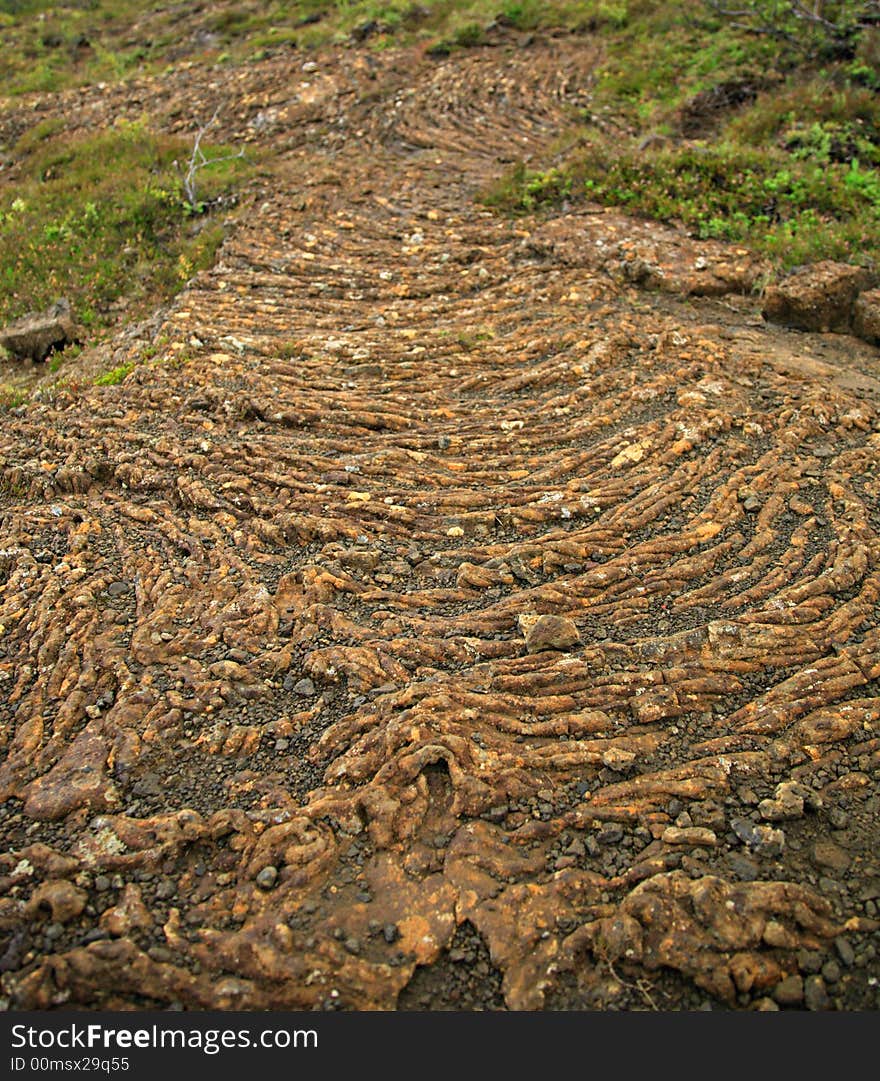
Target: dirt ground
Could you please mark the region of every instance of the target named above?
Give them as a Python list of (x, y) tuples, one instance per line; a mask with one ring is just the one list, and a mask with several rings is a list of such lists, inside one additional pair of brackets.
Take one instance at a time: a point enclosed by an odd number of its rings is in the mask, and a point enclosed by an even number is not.
[[(83, 354), (66, 390), (39, 370), (33, 401), (0, 417), (0, 969), (9, 1009), (675, 1010), (710, 1009), (875, 1010), (880, 1002), (878, 820), (880, 351), (852, 338), (769, 327), (752, 290), (762, 269), (747, 253), (589, 206), (515, 220), (489, 212), (475, 197), (513, 161), (537, 158), (589, 97), (592, 42), (576, 35), (523, 40), (512, 34), (493, 46), (434, 60), (416, 51), (273, 56), (224, 76), (192, 66), (157, 80), (36, 99), (2, 117), (5, 137), (56, 109), (76, 128), (131, 113), (174, 131), (217, 106), (225, 140), (274, 148), (281, 162), (250, 191), (216, 264), (152, 319)], [(119, 386), (90, 386), (90, 372), (137, 360)]]

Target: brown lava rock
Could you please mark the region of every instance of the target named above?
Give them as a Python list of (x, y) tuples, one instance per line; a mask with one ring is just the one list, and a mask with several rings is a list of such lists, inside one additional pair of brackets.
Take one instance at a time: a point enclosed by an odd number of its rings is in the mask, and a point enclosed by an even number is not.
[(29, 313), (0, 329), (0, 345), (8, 351), (14, 359), (41, 362), (52, 352), (76, 341), (81, 332), (73, 319), (70, 304), (66, 299), (61, 299), (44, 312)]
[(547, 650), (569, 650), (581, 643), (579, 631), (573, 621), (565, 617), (547, 614), (533, 617), (524, 615), (519, 618), (519, 625), (525, 636), (526, 646), (529, 653), (537, 653)]
[(855, 301), (853, 313), (853, 330), (861, 338), (876, 345), (880, 345), (880, 289), (872, 289), (861, 293)]
[(871, 273), (860, 267), (825, 260), (797, 270), (774, 285), (768, 286), (764, 294), (763, 315), (769, 321), (802, 330), (824, 332), (832, 331), (847, 332), (852, 329), (854, 304), (858, 295), (872, 284)]
[[(543, 159), (595, 74), (596, 44), (579, 34), (455, 52), (438, 64), (419, 51), (333, 47), (308, 57), (292, 49), (223, 69), (197, 63), (137, 80), (137, 106), (163, 134), (191, 137), (192, 117), (217, 115), (217, 140), (272, 149), (272, 173), (255, 178), (217, 259), (136, 333), (125, 327), (100, 347), (131, 374), (115, 387), (75, 380), (2, 415), (0, 440), (0, 981), (10, 1009), (374, 1010), (459, 1004), (472, 1009), (695, 1009), (710, 999), (728, 1008), (877, 1008), (880, 598), (880, 394), (874, 349), (848, 337), (814, 342), (761, 320), (749, 291), (758, 267), (747, 253), (593, 208), (507, 220), (476, 201), (507, 157)], [(11, 133), (55, 114), (73, 132), (131, 114), (132, 83), (6, 103), (0, 128)], [(831, 327), (863, 282), (858, 270), (830, 268), (793, 279), (788, 311)], [(828, 988), (791, 978), (803, 956)]]

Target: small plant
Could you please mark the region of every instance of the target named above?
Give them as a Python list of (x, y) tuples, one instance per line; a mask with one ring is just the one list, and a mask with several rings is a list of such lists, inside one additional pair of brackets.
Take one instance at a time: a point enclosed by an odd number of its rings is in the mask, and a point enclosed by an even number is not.
[(544, 170), (529, 171), (522, 161), (513, 168), (512, 174), (486, 194), (485, 200), (488, 205), (514, 207), (526, 211), (531, 211), (539, 207), (559, 204), (571, 194), (574, 181), (572, 176), (555, 167)]
[(6, 212), (0, 211), (0, 231), (6, 224), (11, 224), (28, 209), (27, 203), (18, 196), (11, 203)]
[(858, 159), (853, 159), (847, 172), (844, 176), (844, 184), (851, 190), (857, 193), (880, 211), (880, 175), (876, 170), (870, 169), (866, 170), (862, 169)]
[(24, 389), (6, 384), (0, 384), (0, 409), (7, 411), (17, 408), (26, 402), (28, 397), (27, 393)]
[(214, 114), (208, 122), (197, 129), (191, 154), (185, 170), (181, 168), (179, 162), (175, 162), (175, 166), (180, 174), (188, 212), (192, 214), (202, 213), (205, 208), (205, 203), (199, 201), (196, 180), (197, 174), (204, 168), (227, 161), (244, 158), (244, 150), (240, 149), (237, 153), (225, 154), (210, 158), (206, 156), (202, 148), (202, 141), (206, 133), (216, 121), (219, 110), (215, 110)]
[(473, 330), (466, 330), (459, 333), (456, 338), (457, 344), (466, 351), (470, 352), (478, 348), (480, 343), (492, 340), (495, 336), (494, 331), (490, 328), (478, 328)]
[(66, 361), (74, 359), (82, 353), (82, 346), (76, 343), (72, 343), (62, 350), (57, 351), (52, 354), (47, 361), (48, 368), (53, 374), (58, 372), (64, 363)]
[(482, 27), (476, 22), (470, 22), (459, 28), (453, 35), (453, 41), (455, 45), (464, 48), (476, 47), (484, 43), (485, 39), (485, 33)]
[(128, 374), (134, 369), (134, 363), (126, 363), (108, 371), (94, 379), (94, 384), (98, 386), (115, 386), (122, 382)]

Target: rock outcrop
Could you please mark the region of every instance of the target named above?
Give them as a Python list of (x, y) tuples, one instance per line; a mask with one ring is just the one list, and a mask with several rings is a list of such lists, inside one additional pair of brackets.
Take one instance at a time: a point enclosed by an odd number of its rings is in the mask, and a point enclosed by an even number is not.
[(763, 313), (768, 320), (802, 330), (821, 332), (853, 332), (856, 299), (874, 283), (872, 275), (862, 267), (825, 260), (799, 269), (765, 289)]
[(73, 319), (69, 301), (62, 299), (43, 312), (27, 314), (0, 329), (0, 346), (7, 350), (15, 360), (30, 360), (36, 363), (44, 361), (51, 353), (77, 341), (81, 332)]

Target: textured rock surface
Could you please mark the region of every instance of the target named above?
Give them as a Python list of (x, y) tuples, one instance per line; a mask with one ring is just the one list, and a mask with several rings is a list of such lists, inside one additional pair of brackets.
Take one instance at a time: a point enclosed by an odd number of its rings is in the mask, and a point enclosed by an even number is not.
[(797, 270), (765, 291), (763, 312), (766, 318), (774, 322), (804, 330), (823, 332), (832, 331), (847, 332), (853, 329), (854, 305), (859, 294), (873, 283), (868, 272), (859, 267), (826, 260)]
[[(198, 277), (146, 335), (119, 335), (116, 363), (154, 351), (121, 385), (58, 393), (4, 417), (0, 437), (0, 831), (0, 962), (5, 997), (16, 1007), (644, 1009), (653, 1007), (876, 1008), (880, 722), (878, 390), (876, 351), (836, 355), (829, 342), (766, 327), (746, 299), (688, 301), (640, 292), (620, 264), (630, 226), (618, 214), (504, 221), (473, 202), (505, 158), (539, 152), (590, 87), (590, 46), (575, 38), (469, 52), (436, 63), (416, 54), (326, 54), (307, 75), (290, 56), (235, 71), (222, 83), (224, 135), (286, 144), (286, 166), (254, 196), (213, 270)], [(175, 103), (210, 100), (210, 77), (191, 70), (127, 89), (136, 110), (176, 124)], [(707, 272), (687, 260), (716, 258), (748, 277), (739, 256), (656, 229), (649, 258), (669, 281)], [(563, 637), (531, 653), (524, 634), (544, 616)], [(86, 90), (66, 112), (78, 124), (102, 105)], [(615, 258), (575, 257), (587, 229)]]
[(43, 361), (53, 349), (60, 348), (75, 341), (79, 331), (73, 319), (69, 302), (63, 299), (44, 312), (30, 313), (0, 329), (0, 345), (10, 353), (14, 359), (22, 360), (29, 359), (35, 362)]
[(880, 289), (872, 289), (861, 293), (855, 301), (853, 319), (853, 328), (856, 334), (867, 341), (880, 345)]

